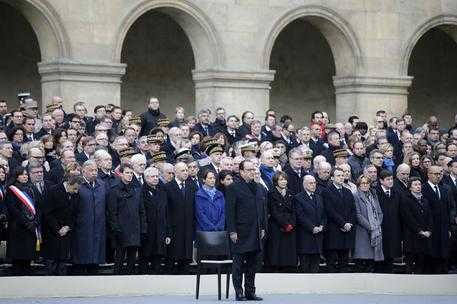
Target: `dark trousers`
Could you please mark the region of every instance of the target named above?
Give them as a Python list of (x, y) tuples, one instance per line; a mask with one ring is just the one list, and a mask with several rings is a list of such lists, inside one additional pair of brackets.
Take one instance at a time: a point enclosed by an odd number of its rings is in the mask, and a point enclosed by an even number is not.
[(67, 268), (65, 262), (66, 261), (55, 259), (50, 259), (45, 261), (48, 275), (57, 276), (66, 275), (67, 273)]
[(13, 259), (12, 262), (12, 272), (14, 276), (20, 276), (29, 275), (31, 272), (31, 260)]
[(393, 273), (393, 265), (394, 259), (389, 257), (390, 258), (385, 258), (384, 261), (375, 262), (375, 272), (378, 273)]
[(160, 273), (161, 262), (163, 257), (161, 255), (157, 255), (145, 256), (141, 255), (139, 262), (139, 271), (141, 274), (145, 274)]
[(374, 260), (366, 259), (359, 259), (355, 261), (356, 267), (356, 272), (361, 273), (370, 273), (374, 272), (375, 264)]
[[(115, 257), (114, 274), (134, 274), (136, 257), (137, 249), (137, 247), (131, 246), (127, 247), (120, 247), (116, 248), (115, 253)], [(125, 258), (127, 258), (127, 265), (125, 270), (123, 266)]]
[(332, 273), (341, 272), (348, 272), (348, 271), (349, 249), (340, 249), (336, 250), (332, 249), (333, 250), (327, 250), (326, 253), (326, 260), (328, 271), (328, 272)]
[(235, 291), (237, 295), (243, 295), (242, 280), (243, 282), (243, 272), (244, 274), (244, 283), (245, 295), (255, 295), (255, 275), (261, 263), (262, 255), (260, 251), (255, 251), (251, 252), (237, 254), (233, 254), (232, 274), (232, 278)]
[(299, 256), (300, 266), (299, 268), (300, 272), (307, 273), (316, 273), (319, 271), (320, 255), (321, 254), (300, 254)]
[(425, 272), (429, 274), (448, 274), (448, 258), (431, 257), (429, 263), (426, 263), (425, 268)]
[(424, 274), (426, 269), (425, 267), (426, 263), (430, 259), (425, 254), (419, 253), (406, 253), (405, 257), (406, 269), (407, 273), (412, 274)]
[(93, 275), (97, 274), (99, 266), (96, 264), (74, 264), (72, 268), (73, 272), (73, 274), (78, 275)]

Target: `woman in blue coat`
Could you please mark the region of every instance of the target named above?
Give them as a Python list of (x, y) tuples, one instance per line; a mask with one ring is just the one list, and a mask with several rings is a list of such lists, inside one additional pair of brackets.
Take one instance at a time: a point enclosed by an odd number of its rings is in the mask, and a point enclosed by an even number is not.
[(196, 229), (199, 231), (221, 231), (225, 230), (225, 200), (223, 194), (218, 190), (215, 187), (216, 178), (215, 173), (209, 170), (205, 170), (202, 175), (203, 181), (203, 185), (196, 193), (195, 209)]

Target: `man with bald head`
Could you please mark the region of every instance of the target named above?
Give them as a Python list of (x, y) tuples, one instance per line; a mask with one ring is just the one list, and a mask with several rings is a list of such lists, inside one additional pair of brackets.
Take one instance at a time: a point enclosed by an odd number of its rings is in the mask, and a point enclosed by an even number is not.
[(422, 193), (427, 200), (432, 211), (433, 222), (432, 233), (432, 259), (430, 264), (429, 273), (440, 274), (448, 274), (448, 268), (450, 229), (450, 205), (451, 199), (449, 195), (448, 188), (440, 184), (443, 174), (443, 169), (441, 166), (433, 165), (427, 170), (427, 175), (428, 181), (423, 184)]
[(171, 227), (170, 236), (172, 241), (168, 249), (168, 255), (172, 261), (176, 271), (183, 271), (192, 259), (194, 224), (194, 214), (195, 194), (197, 190), (195, 185), (192, 181), (188, 179), (189, 174), (187, 165), (183, 162), (177, 162), (174, 168), (174, 178), (168, 183), (164, 185), (167, 197), (169, 216), (169, 226)]
[(327, 221), (326, 215), (321, 195), (316, 193), (316, 179), (311, 175), (305, 175), (303, 178), (303, 191), (294, 196), (295, 202), (297, 224), (296, 228), (297, 234), (297, 252), (300, 262), (300, 271), (306, 273), (317, 273), (319, 269), (320, 256), (323, 252), (323, 231)]

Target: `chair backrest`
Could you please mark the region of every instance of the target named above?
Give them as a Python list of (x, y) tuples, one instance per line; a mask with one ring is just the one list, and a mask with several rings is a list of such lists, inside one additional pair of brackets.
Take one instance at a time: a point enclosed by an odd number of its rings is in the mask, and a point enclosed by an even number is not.
[(228, 256), (230, 252), (228, 236), (227, 231), (196, 231), (196, 240), (195, 244), (197, 249), (197, 256), (199, 259), (202, 257), (208, 258), (220, 256)]

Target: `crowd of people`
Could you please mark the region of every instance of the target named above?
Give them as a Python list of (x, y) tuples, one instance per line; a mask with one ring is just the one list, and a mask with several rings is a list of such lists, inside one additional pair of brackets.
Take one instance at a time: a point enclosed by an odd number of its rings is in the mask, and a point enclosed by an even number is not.
[[(246, 294), (253, 286), (253, 277), (258, 266), (265, 265), (279, 270), (295, 268), (302, 272), (318, 273), (320, 264), (325, 261), (328, 272), (346, 272), (351, 259), (359, 272), (393, 272), (393, 261), (403, 258), (408, 273), (445, 273), (456, 263), (457, 125), (442, 127), (437, 117), (431, 116), (425, 124), (414, 125), (411, 113), (389, 118), (381, 109), (371, 121), (363, 122), (355, 115), (342, 122), (330, 123), (326, 112), (316, 111), (306, 123), (296, 122), (288, 115), (278, 116), (274, 109), (263, 113), (244, 112), (241, 116), (226, 113), (223, 108), (199, 111), (196, 116), (187, 116), (183, 107), (176, 107), (175, 117), (169, 119), (160, 111), (158, 98), (148, 99), (146, 111), (140, 115), (111, 104), (95, 106), (93, 116), (89, 115), (84, 102), (74, 102), (72, 114), (64, 111), (62, 98), (53, 96), (43, 115), (39, 115), (37, 102), (30, 96), (21, 96), (17, 109), (10, 111), (5, 100), (0, 102), (0, 236), (7, 244), (7, 262), (12, 264), (13, 274), (28, 274), (32, 260), (44, 259), (49, 275), (66, 275), (68, 263), (73, 273), (90, 274), (96, 272), (99, 264), (114, 262), (114, 274), (157, 273), (164, 263), (178, 273), (186, 269), (195, 257), (194, 240), (196, 231), (226, 231), (231, 245), (235, 290), (241, 290), (240, 274), (244, 271), (246, 276)], [(265, 114), (264, 122), (256, 119)]]

